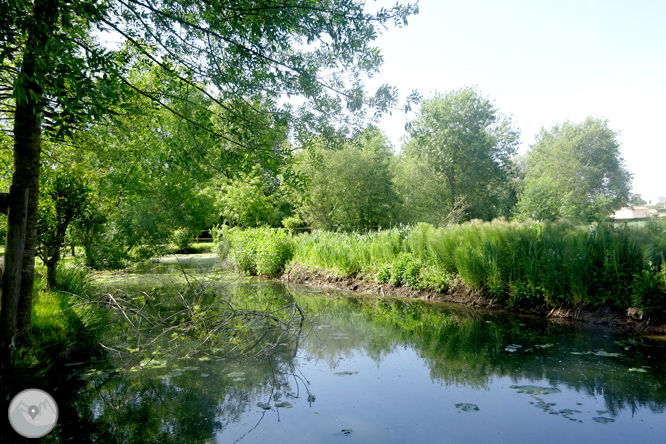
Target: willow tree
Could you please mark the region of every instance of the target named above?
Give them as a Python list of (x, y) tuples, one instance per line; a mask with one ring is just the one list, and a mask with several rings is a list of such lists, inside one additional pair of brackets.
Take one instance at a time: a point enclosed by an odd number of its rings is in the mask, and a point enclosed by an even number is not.
[[(496, 216), (507, 215), (507, 201), (510, 195), (508, 188), (510, 181), (511, 157), (517, 150), (519, 131), (513, 127), (512, 120), (497, 110), (491, 101), (473, 88), (466, 87), (443, 95), (438, 93), (423, 102), (416, 118), (413, 122), (401, 161), (408, 168), (410, 157), (414, 157), (418, 164), (426, 165), (419, 175), (430, 174), (428, 178), (415, 177), (402, 191), (408, 198), (425, 185), (436, 198), (418, 200), (442, 206), (429, 210), (441, 213), (459, 212), (463, 207), (468, 218), (491, 219)], [(418, 208), (415, 214), (424, 214)]]
[(527, 166), (524, 188), (517, 207), (519, 217), (541, 220), (552, 220), (563, 218), (580, 222), (589, 222), (602, 220), (629, 202), (631, 198), (631, 186), (632, 176), (625, 166), (618, 137), (618, 133), (611, 128), (607, 119), (588, 117), (582, 123), (565, 122), (554, 126), (550, 129), (543, 128), (536, 137), (535, 143), (527, 155)]
[[(296, 133), (304, 137), (313, 127), (331, 128), (330, 116), (338, 116), (344, 109), (350, 118), (359, 117), (369, 104), (381, 112), (396, 104), (397, 90), (385, 85), (370, 97), (363, 94), (362, 76), (375, 74), (382, 61), (381, 53), (371, 44), (388, 24), (403, 25), (417, 6), (401, 5), (371, 13), (364, 11), (365, 2), (361, 0), (316, 0), (296, 1), (256, 0), (210, 0), (205, 2), (186, 0), (7, 0), (0, 3), (0, 74), (3, 111), (12, 121), (10, 132), (14, 143), (13, 190), (26, 190), (28, 203), (25, 220), (11, 215), (21, 211), (13, 201), (19, 192), (11, 192), (7, 244), (25, 248), (6, 256), (2, 306), (2, 349), (10, 351), (17, 331), (29, 332), (33, 278), (39, 190), (39, 171), (42, 137), (66, 138), (78, 130), (86, 128), (123, 100), (123, 94), (139, 94), (178, 115), (171, 98), (157, 91), (144, 89), (127, 74), (137, 55), (164, 70), (172, 81), (206, 94), (225, 114), (225, 118), (245, 127), (252, 126), (257, 114), (265, 111), (245, 107), (240, 113), (227, 106), (229, 102), (266, 97), (302, 97), (298, 106), (278, 105), (272, 112), (286, 114), (292, 122), (299, 122)], [(252, 140), (241, 137), (243, 132), (219, 131), (209, 122), (195, 122), (236, 151), (253, 150)]]

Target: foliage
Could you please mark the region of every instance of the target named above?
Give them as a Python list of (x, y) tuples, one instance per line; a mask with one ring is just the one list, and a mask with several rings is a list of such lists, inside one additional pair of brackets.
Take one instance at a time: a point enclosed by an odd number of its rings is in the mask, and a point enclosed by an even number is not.
[(60, 267), (58, 271), (55, 287), (52, 289), (75, 295), (82, 296), (87, 295), (91, 292), (92, 286), (89, 269), (82, 267), (77, 267), (67, 266), (65, 267)]
[(231, 260), (241, 272), (251, 275), (260, 275), (270, 277), (277, 277), (281, 275), (286, 265), (291, 259), (293, 255), (293, 245), (291, 234), (285, 230), (265, 227), (261, 228), (252, 228), (244, 230), (228, 230), (231, 246), (229, 250)]
[(303, 220), (314, 228), (323, 229), (362, 230), (395, 224), (395, 213), (397, 197), (393, 188), (390, 166), (393, 156), (386, 138), (376, 127), (368, 127), (351, 141), (336, 149), (320, 149), (315, 153), (304, 153), (302, 170), (307, 182), (306, 189), (300, 206), (297, 210)]
[(411, 288), (415, 288), (419, 287), (419, 274), (421, 270), (421, 264), (414, 260), (411, 254), (407, 253), (402, 253), (392, 264), (380, 267), (380, 268), (376, 275), (376, 279), (378, 283), (389, 283), (395, 286), (399, 286), (403, 285)]
[(631, 174), (626, 170), (617, 139), (618, 134), (609, 127), (607, 120), (588, 117), (584, 122), (576, 124), (568, 121), (555, 126), (549, 130), (542, 129), (527, 156), (527, 168), (523, 193), (520, 198), (517, 209), (519, 217), (540, 220), (553, 220), (561, 218), (585, 222), (601, 220), (609, 216), (611, 212), (620, 208), (630, 200)]
[(283, 219), (282, 220), (282, 226), (286, 229), (292, 232), (296, 231), (295, 230), (304, 226), (304, 223), (299, 217), (295, 216), (291, 216)]
[(315, 231), (295, 237), (294, 262), (310, 268), (329, 270), (345, 276), (372, 276), (377, 282), (408, 286), (414, 288), (447, 291), (460, 280), (471, 289), (483, 292), (512, 306), (612, 306), (621, 310), (636, 306), (650, 312), (666, 309), (666, 300), (663, 296), (663, 263), (656, 260), (665, 252), (666, 232), (663, 224), (654, 223), (644, 227), (617, 226), (600, 224), (588, 227), (564, 223), (513, 223), (494, 221), (490, 223), (468, 223), (440, 228), (427, 224), (366, 234)]
[(90, 296), (91, 283), (87, 271), (81, 268), (59, 267), (56, 284), (57, 290), (48, 290), (40, 280), (36, 280), (36, 289), (32, 317), (32, 336), (24, 338), (17, 351), (15, 367), (21, 374), (28, 373), (33, 377), (41, 379), (45, 377), (46, 373), (62, 365), (78, 360), (89, 360), (99, 352), (99, 343), (103, 330), (108, 327), (108, 318), (105, 313), (89, 305), (80, 305), (81, 297), (85, 298)]
[(177, 252), (188, 252), (191, 248), (197, 234), (193, 230), (186, 228), (180, 228), (173, 231), (171, 237), (171, 241), (175, 246)]
[(88, 202), (89, 188), (85, 185), (84, 180), (76, 170), (70, 167), (66, 171), (63, 165), (53, 166), (47, 165), (42, 176), (42, 198), (40, 204), (38, 223), (38, 243), (37, 250), (40, 257), (47, 266), (48, 277), (47, 282), (49, 286), (54, 286), (56, 282), (56, 270), (61, 257), (61, 250), (64, 244), (68, 228), (71, 222), (82, 214)]
[[(435, 198), (444, 204), (435, 207), (426, 205), (425, 209), (447, 213), (457, 205), (463, 205), (468, 218), (482, 218), (488, 220), (498, 216), (507, 216), (510, 205), (509, 173), (510, 159), (516, 150), (519, 133), (513, 126), (510, 118), (503, 116), (493, 105), (491, 101), (472, 88), (465, 88), (443, 95), (438, 93), (423, 102), (419, 113), (412, 123), (408, 141), (404, 149), (404, 167), (413, 169), (423, 165), (427, 166), (423, 173), (434, 177), (425, 179), (427, 193), (445, 196)], [(406, 198), (417, 194), (422, 181), (410, 182), (403, 180), (403, 192)], [(405, 203), (408, 208), (414, 205), (408, 212), (419, 214), (424, 206), (417, 201), (406, 199)], [(416, 165), (410, 160), (411, 156), (417, 158)], [(435, 222), (434, 215), (425, 219)], [(425, 199), (432, 205), (433, 197)]]
[(662, 261), (660, 267), (653, 266), (649, 266), (641, 270), (639, 274), (635, 275), (632, 285), (632, 305), (641, 309), (641, 314), (648, 316), (662, 309), (666, 304), (666, 264)]
[(269, 226), (278, 226), (288, 211), (287, 195), (286, 186), (282, 177), (275, 177), (267, 172), (262, 174), (256, 167), (251, 173), (241, 175), (231, 180), (226, 179), (217, 194), (216, 207), (222, 222), (232, 226), (250, 227)]
[[(182, 2), (169, 0), (142, 2), (138, 0), (101, 2), (85, 0), (72, 3), (61, 0), (9, 1), (1, 3), (0, 100), (3, 115), (14, 121), (14, 172), (12, 184), (29, 189), (26, 229), (11, 228), (12, 236), (26, 247), (22, 267), (9, 263), (7, 270), (22, 270), (22, 277), (14, 276), (12, 282), (20, 283), (20, 301), (17, 309), (18, 329), (9, 320), (0, 341), (8, 355), (13, 334), (29, 331), (37, 228), (42, 129), (55, 140), (72, 140), (88, 129), (100, 130), (114, 127), (113, 114), (140, 114), (129, 101), (141, 97), (152, 107), (167, 111), (175, 120), (210, 136), (221, 159), (228, 160), (225, 171), (259, 158), (279, 163), (281, 157), (265, 146), (266, 137), (252, 138), (253, 131), (281, 135), (285, 123), (292, 123), (299, 140), (305, 140), (314, 131), (361, 120), (369, 106), (381, 114), (397, 103), (397, 89), (383, 84), (371, 98), (364, 93), (361, 77), (374, 74), (383, 60), (372, 44), (385, 24), (406, 25), (408, 16), (419, 11), (415, 5), (398, 5), (372, 13), (365, 12), (365, 2), (358, 0), (315, 0), (306, 6), (257, 1), (193, 3), (184, 8)], [(144, 227), (159, 224), (159, 210), (164, 210), (159, 197), (194, 192), (181, 181), (151, 185), (150, 191), (165, 191), (157, 198), (149, 193), (123, 207), (123, 195), (113, 196), (122, 215), (113, 227), (131, 249), (141, 243), (150, 249), (133, 252), (139, 257), (149, 255), (151, 249), (165, 243), (171, 230), (191, 223), (170, 224), (169, 230), (149, 230)], [(132, 75), (133, 69), (159, 72), (163, 76), (151, 85)], [(300, 96), (300, 106), (275, 104), (280, 96)], [(148, 177), (170, 167), (170, 162), (152, 163)], [(265, 119), (284, 122), (279, 130), (265, 124)], [(130, 181), (145, 177), (135, 170), (126, 176)], [(203, 199), (180, 201), (185, 208), (188, 202), (201, 203)], [(15, 319), (14, 313), (4, 312), (3, 319)], [(135, 146), (142, 152), (141, 138), (137, 136)], [(175, 134), (160, 127), (159, 135)], [(254, 104), (270, 103), (268, 111)], [(113, 41), (113, 45), (98, 41), (105, 37)], [(141, 126), (150, 131), (154, 124)], [(156, 157), (147, 156), (148, 164)]]

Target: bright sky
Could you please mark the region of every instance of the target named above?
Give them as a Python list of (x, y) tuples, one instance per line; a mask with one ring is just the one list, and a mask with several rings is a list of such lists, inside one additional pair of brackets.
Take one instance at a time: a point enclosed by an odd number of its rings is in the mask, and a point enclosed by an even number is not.
[[(427, 98), (435, 91), (446, 92), (466, 86), (476, 86), (480, 93), (492, 100), (502, 113), (512, 116), (514, 123), (522, 132), (520, 152), (526, 152), (542, 126), (548, 128), (567, 119), (579, 123), (588, 116), (608, 118), (611, 128), (622, 133), (619, 138), (627, 168), (634, 174), (633, 191), (654, 202), (657, 196), (666, 196), (666, 128), (664, 108), (666, 104), (666, 0), (565, 0), (549, 1), (525, 0), (419, 0), (420, 14), (411, 18), (407, 28), (387, 30), (377, 42), (385, 61), (380, 73), (368, 83), (373, 87), (386, 83), (397, 86), (403, 98), (414, 88)], [(392, 117), (383, 118), (380, 126), (397, 148), (404, 133), (405, 116), (394, 112)], [(368, 5), (394, 5), (397, 0), (368, 0)]]

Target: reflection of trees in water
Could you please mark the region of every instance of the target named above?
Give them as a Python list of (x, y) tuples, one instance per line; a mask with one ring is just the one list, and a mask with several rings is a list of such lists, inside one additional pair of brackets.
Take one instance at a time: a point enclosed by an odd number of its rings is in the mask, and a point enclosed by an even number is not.
[[(74, 417), (68, 407), (61, 408), (62, 425), (55, 430), (56, 440), (75, 439), (77, 443), (88, 437), (88, 442), (210, 442), (219, 433), (226, 441), (241, 437), (224, 435), (226, 427), (239, 421), (249, 411), (257, 411), (257, 422), (268, 418), (256, 404), (258, 400), (272, 405), (298, 397), (314, 401), (304, 376), (300, 375), (295, 357), (300, 352), (335, 367), (340, 358), (363, 353), (379, 363), (403, 344), (414, 349), (428, 367), (433, 381), (483, 388), (495, 377), (504, 376), (518, 380), (545, 381), (554, 386), (564, 386), (590, 395), (603, 396), (611, 413), (626, 409), (648, 408), (654, 412), (662, 412), (666, 403), (666, 388), (662, 383), (666, 369), (663, 349), (649, 347), (622, 335), (606, 332), (610, 337), (585, 329), (467, 309), (397, 300), (354, 297), (306, 296), (294, 290), (292, 294), (279, 285), (252, 281), (234, 281), (225, 288), (214, 288), (215, 297), (223, 297), (248, 311), (272, 312), (294, 301), (304, 308), (306, 341), (301, 342), (300, 335), (284, 335), (275, 330), (263, 337), (263, 345), (244, 355), (208, 345), (194, 352), (188, 360), (179, 360), (183, 347), (165, 360), (165, 365), (133, 371), (110, 371), (91, 376), (84, 381), (85, 386), (76, 389), (69, 402), (77, 413)], [(622, 356), (571, 355), (601, 350)], [(245, 333), (256, 338), (258, 328), (234, 333), (241, 341)], [(246, 439), (251, 439), (255, 424), (248, 426)], [(647, 373), (631, 373), (628, 368), (643, 368)], [(514, 352), (506, 351), (511, 344), (521, 345)], [(120, 367), (130, 368), (136, 362), (124, 363), (121, 359)], [(189, 366), (197, 366), (197, 370), (182, 370)]]
[[(57, 434), (57, 440), (62, 441), (75, 436), (78, 442), (124, 442), (159, 443), (182, 442), (209, 442), (218, 432), (223, 435), (227, 425), (239, 421), (242, 415), (256, 407), (257, 398), (273, 403), (298, 397), (312, 396), (296, 369), (293, 360), (293, 350), (274, 351), (266, 355), (250, 357), (244, 356), (228, 357), (223, 361), (203, 361), (196, 370), (185, 370), (179, 376), (163, 377), (173, 371), (174, 367), (157, 368), (138, 371), (112, 371), (89, 378), (85, 387), (81, 388), (72, 398), (70, 407), (78, 412), (78, 421), (60, 429)], [(179, 364), (184, 367), (193, 363), (188, 361)], [(86, 435), (79, 435), (84, 429)]]
[[(295, 305), (293, 296), (282, 287), (267, 285), (257, 286), (254, 281), (236, 280), (224, 288), (207, 288), (205, 294), (198, 294), (196, 300), (187, 300), (187, 285), (174, 296), (173, 287), (152, 290), (150, 300), (140, 307), (141, 315), (129, 311), (118, 315), (119, 320), (127, 315), (134, 324), (129, 326), (118, 321), (107, 340), (113, 350), (108, 371), (94, 371), (85, 378), (84, 385), (69, 397), (67, 410), (75, 409), (77, 416), (67, 419), (67, 427), (59, 427), (55, 433), (55, 441), (61, 441), (75, 437), (77, 442), (137, 442), (145, 443), (208, 442), (218, 433), (223, 433), (228, 424), (238, 422), (243, 414), (255, 407), (256, 399), (274, 401), (302, 396), (314, 399), (297, 371), (294, 361), (298, 347), (301, 315)], [(178, 341), (163, 333), (166, 324), (156, 328), (152, 325), (137, 329), (140, 320), (175, 319), (173, 314), (192, 309), (196, 305), (214, 307), (217, 300), (243, 314), (239, 322), (219, 332), (219, 336), (201, 346), (207, 336), (181, 322), (188, 330), (174, 329)], [(131, 301), (136, 304), (137, 297), (127, 290), (124, 302)], [(210, 315), (224, 315), (224, 311), (210, 308)], [(151, 345), (138, 349), (137, 342)]]
[[(666, 373), (666, 348), (654, 345), (650, 348), (648, 340), (638, 339), (605, 330), (601, 331), (580, 326), (564, 325), (523, 317), (508, 316), (436, 304), (426, 304), (414, 301), (362, 298), (308, 298), (299, 299), (300, 304), (320, 313), (318, 323), (332, 326), (323, 330), (314, 326), (306, 346), (308, 353), (333, 365), (341, 355), (346, 358), (363, 350), (377, 362), (403, 344), (411, 346), (425, 362), (433, 380), (448, 384), (458, 384), (480, 388), (487, 387), (492, 378), (501, 376), (532, 381), (546, 381), (553, 386), (562, 385), (591, 396), (603, 396), (609, 411), (614, 414), (624, 409), (647, 408), (656, 413), (663, 412), (666, 406), (666, 386), (662, 382)], [(639, 374), (628, 369), (641, 369)], [(345, 337), (335, 336), (342, 331)]]

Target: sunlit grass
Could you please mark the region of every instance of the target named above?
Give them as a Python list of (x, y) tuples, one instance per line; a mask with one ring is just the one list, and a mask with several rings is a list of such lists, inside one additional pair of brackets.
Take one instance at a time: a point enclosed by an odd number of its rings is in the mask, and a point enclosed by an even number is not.
[(97, 348), (97, 342), (106, 320), (103, 310), (93, 305), (78, 305), (82, 300), (77, 296), (82, 296), (91, 289), (87, 271), (80, 268), (59, 268), (57, 286), (58, 290), (47, 290), (43, 281), (45, 270), (39, 264), (36, 269), (32, 308), (32, 334), (23, 340), (16, 349), (15, 367), (24, 370), (34, 378), (46, 373), (53, 367), (75, 360), (88, 360)]
[[(427, 224), (368, 233), (354, 233), (316, 231), (299, 235), (293, 239), (294, 252), (292, 262), (310, 268), (330, 271), (344, 277), (359, 276), (414, 288), (446, 291), (457, 278), (470, 288), (513, 305), (574, 306), (595, 307), (609, 305), (621, 309), (637, 306), (647, 313), (666, 307), (666, 276), (663, 271), (663, 258), (666, 254), (666, 224), (654, 222), (639, 226), (622, 224), (596, 224), (589, 226), (578, 226), (567, 222), (543, 223), (532, 222), (514, 223), (499, 220), (491, 222), (472, 222), (440, 228)], [(246, 247), (232, 244), (231, 251), (239, 251)]]

